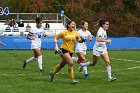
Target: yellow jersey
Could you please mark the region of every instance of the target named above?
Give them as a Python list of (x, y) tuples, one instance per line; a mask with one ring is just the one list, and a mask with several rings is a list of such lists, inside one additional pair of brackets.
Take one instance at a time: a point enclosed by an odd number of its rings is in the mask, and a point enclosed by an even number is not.
[(73, 53), (74, 51), (74, 45), (76, 40), (79, 41), (81, 41), (81, 39), (77, 31), (73, 30), (73, 31), (66, 30), (62, 32), (61, 32), (57, 35), (56, 35), (55, 39), (57, 39), (57, 40), (61, 38), (62, 38), (62, 43), (60, 47), (61, 48), (65, 49), (66, 50), (70, 53)]

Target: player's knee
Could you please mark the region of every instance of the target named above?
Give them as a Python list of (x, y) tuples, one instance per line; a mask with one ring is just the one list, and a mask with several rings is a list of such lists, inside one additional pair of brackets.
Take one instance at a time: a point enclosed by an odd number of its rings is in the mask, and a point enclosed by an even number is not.
[(87, 61), (86, 58), (82, 58), (80, 59), (82, 63), (86, 62)]
[(110, 61), (106, 61), (106, 65), (110, 65)]
[(93, 61), (93, 63), (92, 61), (90, 65), (92, 66), (95, 66), (97, 62), (98, 61)]

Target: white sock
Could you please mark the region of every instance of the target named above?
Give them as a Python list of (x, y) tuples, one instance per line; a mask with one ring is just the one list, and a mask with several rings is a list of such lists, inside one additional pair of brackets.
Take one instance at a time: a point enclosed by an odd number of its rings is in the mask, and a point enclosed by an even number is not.
[(40, 56), (38, 56), (38, 64), (39, 70), (42, 70), (42, 55)]
[(87, 63), (80, 63), (80, 64), (82, 67), (87, 66), (91, 65), (90, 64), (90, 62), (85, 62)]
[(88, 74), (87, 69), (86, 65), (85, 67), (84, 65), (83, 70), (84, 74)]
[(109, 78), (111, 78), (111, 66), (109, 65), (105, 68), (107, 69), (108, 77)]
[(33, 61), (37, 58), (33, 57), (32, 57), (28, 59), (27, 58), (26, 63), (28, 63)]
[(78, 60), (78, 58), (76, 57), (72, 57), (73, 62), (77, 62)]

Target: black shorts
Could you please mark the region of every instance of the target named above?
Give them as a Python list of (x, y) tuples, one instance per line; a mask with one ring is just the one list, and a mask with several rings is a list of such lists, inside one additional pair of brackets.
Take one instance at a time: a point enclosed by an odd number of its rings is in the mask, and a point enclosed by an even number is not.
[(62, 48), (59, 49), (62, 51), (62, 54), (69, 53), (71, 57), (72, 57), (73, 53), (70, 53), (66, 50)]

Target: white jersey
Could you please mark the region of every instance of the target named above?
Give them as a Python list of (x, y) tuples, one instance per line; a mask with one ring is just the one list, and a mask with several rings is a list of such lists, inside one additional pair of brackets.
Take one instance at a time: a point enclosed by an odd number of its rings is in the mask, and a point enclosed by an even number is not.
[[(78, 32), (78, 34), (82, 37), (86, 38), (87, 41), (90, 35), (91, 36), (92, 36), (90, 32), (88, 30), (84, 31), (83, 32), (81, 28)], [(87, 47), (86, 42), (80, 43), (78, 42), (76, 46), (76, 50), (81, 50), (86, 51), (87, 49)]]
[(99, 51), (106, 51), (107, 50), (106, 43), (107, 42), (97, 42), (97, 37), (100, 36), (102, 37), (100, 38), (107, 39), (107, 35), (105, 30), (101, 27), (100, 27), (97, 33), (96, 37), (96, 41), (94, 45), (93, 49)]
[(35, 27), (32, 27), (29, 33), (29, 35), (33, 36), (37, 39), (35, 40), (30, 40), (32, 41), (31, 46), (38, 46), (39, 49), (41, 46), (41, 38), (45, 32), (43, 27), (39, 28), (38, 29), (35, 25)]

